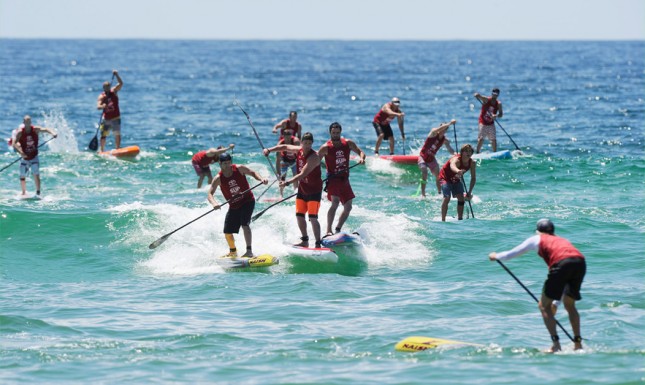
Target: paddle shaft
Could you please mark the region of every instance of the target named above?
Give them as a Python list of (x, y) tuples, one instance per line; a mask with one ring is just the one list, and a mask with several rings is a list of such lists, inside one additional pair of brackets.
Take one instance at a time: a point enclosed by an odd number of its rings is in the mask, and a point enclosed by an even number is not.
[[(0, 168), (0, 172), (1, 172), (10, 167), (10, 166), (24, 158), (20, 157), (18, 158), (7, 165), (1, 169)], [(50, 141), (56, 138), (54, 137), (51, 138), (45, 141), (37, 147), (39, 148), (41, 147)]]
[[(496, 259), (497, 262), (506, 270), (529, 295), (539, 304), (539, 301), (537, 297), (518, 279), (505, 265), (502, 261)], [(574, 339), (557, 319), (556, 320), (554, 316), (554, 319), (556, 323), (572, 342), (574, 342)]]
[[(273, 207), (290, 199), (298, 194), (297, 192), (279, 201), (272, 204), (257, 214), (252, 217), (252, 222), (256, 220), (260, 217), (268, 210)], [(348, 168), (348, 170), (354, 167), (359, 165), (361, 163), (356, 163)], [(333, 174), (322, 180), (324, 182), (326, 181), (335, 174)]]
[[(505, 133), (516, 148), (518, 151), (522, 151), (521, 150), (512, 138), (508, 133), (498, 121), (497, 119), (494, 119), (494, 121), (502, 130)], [(483, 103), (481, 100), (477, 99), (480, 103), (481, 104), (483, 105)]]
[[(453, 128), (455, 143), (456, 150), (459, 151), (459, 148), (457, 140), (456, 127), (456, 123), (454, 123), (453, 126)], [(468, 200), (468, 204), (470, 209), (471, 217), (472, 215), (473, 219), (475, 218), (474, 214), (470, 200)], [(462, 179), (464, 178), (460, 178), (460, 179), (465, 190), (467, 191), (467, 188), (464, 180)]]
[[(192, 220), (169, 233), (166, 234), (155, 241), (149, 245), (149, 249), (154, 249), (160, 245), (171, 235), (189, 225), (216, 210), (215, 207), (209, 211)], [(262, 181), (256, 185), (236, 195), (218, 207), (220, 208), (231, 202), (232, 200), (237, 198), (238, 196), (243, 195), (252, 190), (262, 185)]]
[[(234, 104), (236, 104), (244, 114), (246, 117), (251, 127), (252, 128), (256, 138), (262, 149), (263, 151), (266, 147), (264, 146), (262, 141), (259, 136), (257, 131), (253, 124), (249, 115), (242, 107), (240, 103), (236, 100), (234, 100)], [(267, 160), (276, 178), (279, 178), (279, 175), (273, 164), (267, 156)]]

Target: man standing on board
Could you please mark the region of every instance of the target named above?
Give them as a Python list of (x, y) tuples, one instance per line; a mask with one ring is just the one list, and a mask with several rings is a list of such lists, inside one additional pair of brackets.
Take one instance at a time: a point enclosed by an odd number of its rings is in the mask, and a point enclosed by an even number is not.
[(225, 148), (221, 146), (217, 148), (211, 148), (207, 150), (203, 150), (196, 153), (192, 158), (192, 165), (199, 178), (197, 185), (197, 189), (201, 188), (204, 178), (207, 177), (207, 182), (209, 186), (212, 182), (212, 173), (210, 167), (211, 164), (219, 160), (219, 156), (228, 150), (232, 150), (236, 145), (230, 143), (229, 147)]
[(353, 151), (360, 156), (358, 163), (361, 164), (365, 162), (365, 154), (352, 140), (346, 139), (341, 137), (342, 127), (338, 122), (333, 122), (329, 128), (330, 138), (318, 151), (319, 158), (324, 158), (327, 171), (327, 188), (328, 198), (331, 202), (331, 206), (328, 211), (327, 216), (327, 231), (326, 236), (333, 235), (332, 228), (335, 214), (340, 202), (343, 206), (343, 210), (339, 218), (335, 229), (335, 233), (340, 232), (352, 209), (352, 201), (355, 196), (351, 187), (349, 180), (349, 164), (350, 152)]
[[(442, 221), (445, 221), (449, 204), (451, 199), (451, 195), (458, 200), (457, 206), (458, 220), (462, 220), (464, 207), (465, 203), (465, 199), (470, 200), (472, 197), (472, 191), (476, 182), (476, 162), (471, 159), (473, 152), (471, 144), (464, 144), (461, 148), (459, 154), (455, 155), (444, 164), (439, 173), (439, 178), (443, 195), (441, 210)], [(470, 170), (471, 175), (470, 186), (464, 197), (464, 190), (463, 175)]]
[(379, 154), (380, 147), (383, 139), (389, 140), (390, 155), (394, 155), (394, 143), (395, 145), (392, 129), (390, 123), (396, 117), (403, 141), (405, 140), (404, 125), (404, 112), (400, 108), (400, 102), (399, 98), (395, 97), (389, 102), (384, 104), (374, 117), (373, 122), (372, 122), (376, 132), (377, 138), (375, 149), (375, 155)]
[[(296, 154), (288, 151), (284, 151), (280, 152), (276, 152), (276, 170), (279, 170), (280, 174), (280, 179), (285, 180), (289, 170), (291, 170), (292, 176), (296, 175), (297, 173)], [(290, 127), (282, 131), (282, 135), (277, 145), (285, 144), (290, 145), (300, 146), (301, 142), (298, 138), (294, 136), (294, 132)], [(283, 195), (284, 187), (279, 188), (281, 198)], [(298, 186), (296, 181), (294, 187), (296, 190)]]
[(214, 209), (220, 209), (222, 205), (217, 200), (214, 196), (214, 194), (219, 186), (224, 197), (229, 204), (229, 209), (226, 215), (223, 233), (229, 246), (229, 253), (224, 257), (237, 258), (237, 251), (233, 234), (239, 233), (240, 226), (242, 228), (246, 246), (246, 252), (241, 257), (253, 258), (252, 245), (252, 234), (250, 226), (251, 218), (255, 205), (255, 199), (246, 177), (248, 175), (265, 184), (269, 181), (263, 178), (256, 172), (243, 165), (236, 165), (232, 164), (232, 158), (230, 154), (220, 154), (219, 161), (221, 170), (213, 180), (207, 197)]
[(97, 102), (97, 109), (103, 110), (103, 116), (100, 128), (101, 135), (100, 142), (100, 151), (104, 152), (105, 148), (106, 138), (112, 130), (115, 137), (115, 148), (119, 150), (121, 141), (121, 122), (119, 104), (119, 99), (117, 94), (121, 89), (123, 85), (123, 82), (119, 75), (117, 70), (113, 70), (113, 75), (117, 78), (118, 84), (114, 87), (110, 88), (111, 84), (107, 81), (103, 83), (103, 91), (99, 96)]
[(300, 146), (283, 144), (268, 148), (263, 151), (265, 156), (268, 156), (271, 151), (287, 151), (297, 153), (297, 174), (288, 180), (280, 181), (280, 187), (282, 188), (298, 181), (298, 192), (296, 198), (296, 214), (297, 222), (301, 235), (301, 242), (293, 246), (309, 247), (309, 243), (305, 215), (308, 214), (315, 240), (315, 248), (321, 248), (321, 231), (318, 216), (322, 194), (323, 185), (321, 176), (320, 159), (319, 155), (312, 148), (314, 139), (313, 134), (308, 132), (303, 135)]
[(298, 113), (295, 111), (290, 111), (289, 118), (281, 121), (274, 126), (272, 132), (275, 133), (280, 132), (280, 137), (284, 137), (284, 131), (287, 129), (291, 129), (294, 135), (299, 139), (301, 138), (301, 133), (302, 129), (301, 124), (297, 121)]
[(439, 174), (440, 168), (435, 156), (439, 149), (443, 146), (454, 156), (455, 152), (450, 145), (449, 140), (444, 136), (450, 126), (456, 123), (455, 118), (448, 123), (442, 123), (437, 127), (431, 129), (420, 151), (418, 159), (418, 166), (421, 171), (422, 175), (420, 182), (421, 186), (421, 191), (422, 197), (426, 198), (426, 188), (428, 172), (428, 167), (435, 177), (437, 192), (441, 195), (441, 188), (439, 180)]
[(537, 234), (527, 239), (522, 243), (511, 250), (498, 253), (492, 252), (488, 255), (491, 261), (498, 260), (502, 261), (514, 258), (532, 250), (536, 250), (539, 256), (544, 259), (549, 269), (548, 275), (543, 287), (541, 298), (538, 305), (546, 327), (551, 337), (552, 345), (550, 352), (561, 351), (552, 304), (556, 300), (563, 298), (563, 303), (568, 314), (574, 335), (574, 350), (582, 349), (580, 326), (580, 317), (575, 305), (576, 301), (581, 300), (580, 290), (586, 271), (586, 263), (583, 254), (566, 239), (555, 235), (555, 226), (549, 219), (542, 219), (537, 222), (536, 229)]
[(473, 94), (482, 104), (479, 119), (479, 129), (477, 147), (476, 153), (480, 153), (483, 141), (486, 137), (490, 140), (493, 152), (497, 151), (495, 119), (504, 117), (503, 116), (502, 102), (497, 99), (500, 93), (499, 88), (494, 88), (490, 97), (485, 97), (478, 93)]
[(47, 132), (55, 138), (58, 136), (54, 129), (37, 126), (33, 126), (30, 115), (25, 115), (23, 119), (23, 124), (19, 128), (14, 140), (12, 141), (14, 149), (19, 153), (22, 158), (19, 165), (20, 175), (21, 195), (26, 197), (26, 175), (30, 169), (33, 176), (36, 189), (36, 195), (40, 197), (41, 189), (41, 182), (39, 172), (38, 142), (39, 138), (38, 134), (41, 132)]

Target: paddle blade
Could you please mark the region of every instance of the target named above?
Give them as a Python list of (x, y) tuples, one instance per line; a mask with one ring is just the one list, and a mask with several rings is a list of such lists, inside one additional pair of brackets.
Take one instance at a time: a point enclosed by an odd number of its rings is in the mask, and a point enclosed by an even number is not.
[(171, 234), (167, 234), (165, 235), (153, 242), (149, 245), (149, 249), (154, 249), (156, 248), (167, 240), (170, 235)]
[(405, 352), (417, 352), (435, 348), (446, 345), (463, 346), (483, 346), (481, 345), (458, 341), (435, 338), (431, 337), (413, 336), (404, 339), (395, 345), (395, 350)]
[(98, 147), (98, 139), (96, 135), (94, 137), (89, 144), (88, 147), (91, 151), (97, 151)]

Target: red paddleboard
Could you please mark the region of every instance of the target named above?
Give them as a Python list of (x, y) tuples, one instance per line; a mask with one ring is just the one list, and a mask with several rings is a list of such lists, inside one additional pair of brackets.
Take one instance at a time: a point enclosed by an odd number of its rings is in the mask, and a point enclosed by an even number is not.
[(114, 149), (110, 151), (99, 152), (100, 155), (107, 155), (114, 156), (120, 158), (131, 158), (135, 157), (139, 154), (140, 150), (138, 146), (134, 145), (134, 146), (123, 147), (118, 149)]
[(396, 163), (409, 164), (417, 164), (418, 160), (418, 155), (380, 155), (379, 157), (380, 159), (389, 160)]

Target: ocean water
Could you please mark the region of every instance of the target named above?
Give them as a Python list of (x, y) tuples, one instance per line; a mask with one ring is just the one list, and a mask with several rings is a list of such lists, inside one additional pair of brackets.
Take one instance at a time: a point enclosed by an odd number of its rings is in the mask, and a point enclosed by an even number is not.
[[(645, 42), (392, 42), (0, 40), (0, 136), (7, 137), (28, 113), (37, 125), (55, 128), (61, 135), (40, 149), (43, 201), (20, 201), (17, 163), (0, 174), (0, 383), (61, 383), (424, 384), (633, 384), (645, 382), (645, 192)], [(292, 200), (272, 208), (252, 224), (255, 252), (280, 256), (280, 265), (252, 272), (223, 271), (214, 259), (228, 250), (222, 233), (224, 212), (214, 212), (174, 233), (164, 244), (151, 251), (148, 244), (210, 210), (190, 163), (193, 152), (235, 142), (234, 160), (268, 176), (272, 173), (245, 115), (234, 104), (235, 98), (244, 106), (266, 147), (278, 141), (270, 128), (296, 109), (304, 130), (314, 133), (316, 147), (328, 138), (326, 129), (333, 120), (343, 124), (343, 133), (371, 155), (374, 151), (373, 115), (388, 98), (399, 96), (406, 115), (406, 143), (395, 128), (398, 153), (415, 151), (431, 127), (455, 117), (458, 144), (476, 142), (478, 107), (473, 92), (486, 93), (499, 86), (505, 113), (498, 134), (498, 148), (515, 150), (508, 134), (523, 151), (506, 160), (480, 160), (472, 216), (456, 222), (456, 203), (451, 203), (448, 222), (440, 222), (440, 199), (416, 197), (419, 175), (416, 166), (398, 165), (370, 157), (366, 165), (353, 168), (351, 180), (357, 197), (345, 229), (362, 232), (364, 247), (339, 249), (338, 265), (313, 264), (288, 255), (285, 245), (298, 239)], [(533, 299), (496, 263), (488, 262), (487, 253), (511, 248), (533, 233), (535, 222), (543, 216), (554, 219), (557, 233), (570, 239), (587, 256), (588, 268), (579, 305), (585, 349), (575, 352), (562, 331), (563, 352), (552, 356), (541, 352), (551, 344)], [(123, 145), (139, 144), (143, 152), (133, 162), (102, 157), (86, 150), (100, 119), (95, 100), (112, 69), (118, 69), (125, 83), (121, 92)], [(505, 264), (537, 296), (546, 275), (546, 266), (533, 252)], [(484, 345), (408, 353), (394, 352), (394, 343), (413, 335), (453, 339)], [(256, 211), (266, 208), (278, 194), (274, 186), (257, 202)], [(0, 167), (18, 158), (1, 143)], [(570, 331), (565, 310), (557, 318)], [(322, 203), (322, 226), (329, 203)]]

